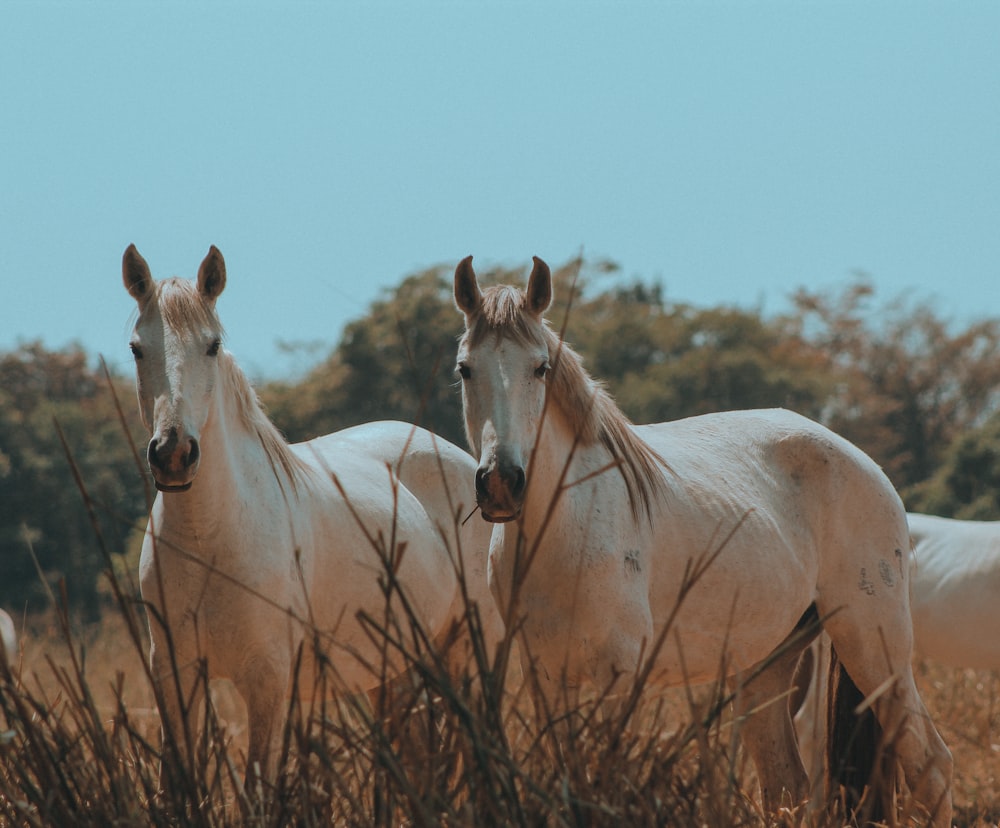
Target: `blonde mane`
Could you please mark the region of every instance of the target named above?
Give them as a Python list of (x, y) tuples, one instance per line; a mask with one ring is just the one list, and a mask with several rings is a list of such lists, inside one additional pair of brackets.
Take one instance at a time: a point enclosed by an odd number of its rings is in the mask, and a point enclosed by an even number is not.
[(226, 386), (225, 391), (234, 399), (243, 423), (258, 439), (279, 482), (282, 478), (277, 473), (279, 466), (291, 484), (294, 492), (302, 475), (312, 474), (313, 470), (303, 459), (293, 452), (284, 437), (267, 415), (256, 391), (229, 351), (221, 351), (219, 355), (222, 380)]
[(612, 455), (624, 480), (633, 514), (637, 519), (643, 514), (651, 519), (654, 501), (662, 490), (662, 470), (668, 466), (657, 452), (633, 432), (632, 424), (600, 382), (593, 379), (583, 366), (582, 358), (553, 331), (547, 320), (537, 318), (526, 310), (526, 295), (519, 287), (500, 285), (483, 289), (481, 306), (465, 335), (467, 344), (474, 348), (491, 333), (498, 339), (509, 338), (522, 344), (542, 345), (548, 350), (552, 367), (547, 382), (548, 392), (581, 446), (603, 445)]
[[(311, 473), (312, 469), (305, 461), (293, 452), (284, 437), (268, 417), (256, 391), (229, 351), (220, 350), (218, 358), (224, 394), (234, 401), (235, 409), (249, 433), (257, 437), (278, 480), (282, 483), (279, 467), (292, 485), (293, 492), (302, 475)], [(214, 331), (221, 339), (225, 333), (213, 306), (200, 295), (194, 283), (188, 280), (174, 277), (156, 283), (156, 303), (165, 325), (175, 331), (203, 335), (206, 330)]]

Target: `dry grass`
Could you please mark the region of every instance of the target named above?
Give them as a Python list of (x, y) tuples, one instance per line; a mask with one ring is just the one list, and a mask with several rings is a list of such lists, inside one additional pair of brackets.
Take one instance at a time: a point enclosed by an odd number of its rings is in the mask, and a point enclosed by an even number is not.
[(1000, 681), (999, 672), (951, 669), (931, 662), (919, 662), (915, 668), (918, 687), (939, 731), (951, 750), (955, 761), (955, 779), (953, 791), (956, 824), (962, 826), (996, 826), (1000, 820)]
[[(274, 789), (246, 799), (238, 792), (246, 746), (244, 705), (230, 685), (216, 682), (208, 708), (209, 730), (191, 779), (167, 751), (169, 790), (157, 795), (159, 721), (141, 653), (133, 643), (125, 611), (109, 610), (98, 625), (79, 629), (67, 626), (57, 613), (28, 620), (15, 670), (1, 684), (0, 823), (12, 825), (108, 824), (233, 825), (638, 825), (761, 826), (767, 824), (755, 803), (752, 770), (735, 745), (735, 734), (716, 687), (646, 696), (634, 716), (624, 723), (585, 704), (568, 721), (539, 723), (521, 682), (487, 674), (487, 682), (453, 681), (426, 652), (415, 659), (416, 670), (373, 713), (366, 698), (293, 709), (288, 769)], [(955, 815), (957, 825), (980, 826), (997, 824), (996, 779), (1000, 766), (1000, 686), (995, 675), (919, 664), (917, 673), (922, 693), (956, 758)], [(780, 824), (820, 826), (834, 824), (823, 816), (787, 813)], [(506, 688), (502, 704), (493, 694), (498, 684)]]

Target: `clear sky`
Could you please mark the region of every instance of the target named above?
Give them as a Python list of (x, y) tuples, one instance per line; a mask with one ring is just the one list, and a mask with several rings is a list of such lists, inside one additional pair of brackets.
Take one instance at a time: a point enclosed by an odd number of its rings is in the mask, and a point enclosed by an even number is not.
[(337, 343), (344, 325), (408, 273), (473, 254), (479, 265), (527, 266), (533, 253), (559, 264), (578, 253), (617, 260), (625, 277), (662, 281), (668, 299), (703, 305), (731, 303), (778, 312), (797, 287), (831, 288), (865, 270), (885, 300), (911, 290), (960, 322), (1000, 314), (1000, 3), (990, 2), (418, 2), (206, 3), (4, 1), (0, 7), (0, 349), (38, 338), (54, 349), (73, 341), (128, 371), (127, 321), (134, 305), (119, 281), (122, 251), (134, 241), (157, 276), (192, 275), (212, 242), (226, 257), (230, 281), (218, 305), (231, 349), (253, 376), (275, 376), (302, 365), (279, 352), (277, 341)]

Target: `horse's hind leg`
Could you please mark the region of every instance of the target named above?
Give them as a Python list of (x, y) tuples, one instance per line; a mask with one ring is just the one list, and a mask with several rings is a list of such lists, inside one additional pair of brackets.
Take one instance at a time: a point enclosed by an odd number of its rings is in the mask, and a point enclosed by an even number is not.
[(951, 822), (951, 786), (953, 767), (951, 755), (932, 723), (917, 690), (911, 666), (912, 636), (905, 604), (895, 612), (875, 619), (865, 618), (856, 605), (836, 614), (826, 622), (833, 648), (851, 680), (865, 698), (880, 693), (872, 708), (882, 730), (884, 743), (890, 747), (902, 770), (913, 799), (928, 813), (934, 826), (948, 826)]
[(808, 778), (799, 754), (788, 701), (788, 697), (799, 658), (819, 629), (814, 607), (810, 607), (793, 632), (772, 654), (765, 663), (751, 670), (749, 679), (738, 688), (736, 698), (736, 714), (743, 717), (740, 733), (744, 746), (755, 764), (761, 791), (762, 806), (767, 814), (774, 814), (782, 807), (796, 807), (806, 799), (808, 792)]
[(827, 676), (829, 672), (830, 645), (827, 636), (821, 635), (804, 651), (796, 669), (789, 706), (796, 732), (800, 755), (810, 780), (810, 801), (819, 806), (823, 798), (824, 769), (827, 717)]

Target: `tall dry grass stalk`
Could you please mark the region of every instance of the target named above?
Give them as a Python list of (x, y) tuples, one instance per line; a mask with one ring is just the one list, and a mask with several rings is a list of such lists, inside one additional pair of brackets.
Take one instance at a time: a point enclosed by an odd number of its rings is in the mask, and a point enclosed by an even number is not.
[[(312, 703), (291, 702), (286, 738), (287, 762), (274, 787), (241, 792), (245, 741), (227, 725), (210, 693), (195, 716), (206, 722), (193, 756), (186, 758), (170, 738), (160, 747), (157, 720), (145, 706), (154, 695), (139, 652), (133, 653), (133, 672), (101, 674), (87, 664), (89, 647), (61, 611), (52, 615), (57, 629), (49, 642), (65, 646), (61, 656), (48, 655), (36, 671), (0, 669), (0, 708), (3, 718), (0, 772), (0, 820), (10, 825), (441, 825), (762, 824), (752, 800), (741, 793), (741, 770), (731, 728), (724, 722), (720, 693), (692, 693), (689, 700), (665, 695), (640, 703), (628, 728), (602, 712), (595, 699), (583, 704), (563, 721), (538, 721), (524, 683), (498, 676), (487, 652), (458, 677), (449, 672), (439, 654), (421, 644), (419, 631), (399, 637), (405, 626), (380, 632), (406, 656), (410, 669), (384, 692), (331, 699), (336, 682), (334, 669), (322, 670)], [(129, 620), (113, 618), (118, 635), (128, 635)], [(474, 633), (477, 619), (471, 607), (465, 621)], [(157, 790), (158, 768), (164, 766), (165, 789)], [(135, 604), (118, 607), (119, 616), (135, 612)], [(550, 738), (558, 729), (569, 741)]]

